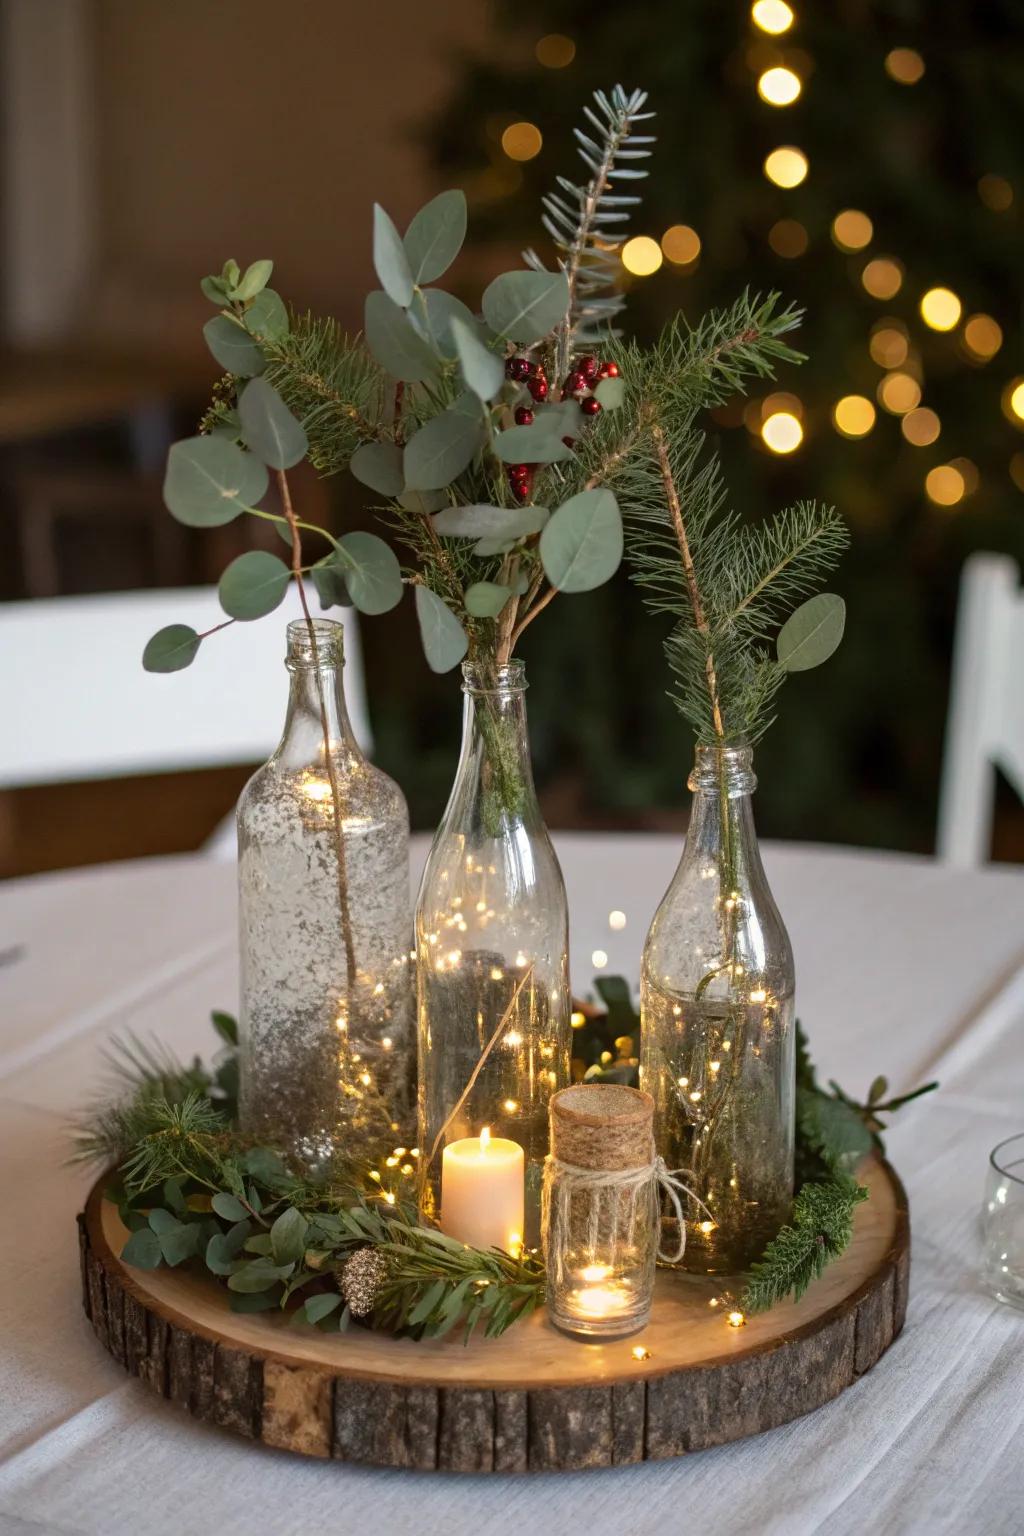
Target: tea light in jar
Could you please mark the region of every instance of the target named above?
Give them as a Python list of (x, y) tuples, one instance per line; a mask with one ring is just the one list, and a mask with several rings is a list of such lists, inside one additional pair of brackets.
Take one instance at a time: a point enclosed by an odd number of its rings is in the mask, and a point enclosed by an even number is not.
[(567, 1297), (568, 1308), (583, 1320), (614, 1320), (618, 1315), (626, 1316), (635, 1305), (636, 1297), (633, 1289), (618, 1282), (605, 1283), (614, 1272), (609, 1265), (591, 1264), (581, 1269), (576, 1277), (581, 1283), (571, 1289)]
[(521, 1247), (524, 1224), (524, 1148), (519, 1144), (506, 1138), (492, 1138), (488, 1127), (484, 1127), (479, 1137), (464, 1138), (449, 1144), (443, 1150), (440, 1227), (444, 1233), (470, 1246), (486, 1250), (492, 1247), (515, 1253)]

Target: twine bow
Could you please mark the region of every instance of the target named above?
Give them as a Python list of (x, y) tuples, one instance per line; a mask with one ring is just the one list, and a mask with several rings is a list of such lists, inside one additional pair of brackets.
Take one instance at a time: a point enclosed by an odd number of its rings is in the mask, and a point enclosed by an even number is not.
[(662, 1262), (674, 1264), (680, 1262), (684, 1256), (686, 1244), (686, 1224), (680, 1196), (680, 1192), (696, 1203), (713, 1222), (713, 1216), (707, 1206), (682, 1180), (680, 1175), (684, 1174), (692, 1178), (692, 1170), (684, 1169), (669, 1170), (664, 1159), (658, 1155), (650, 1170), (661, 1190), (666, 1194), (674, 1209), (680, 1235), (677, 1251), (671, 1255), (659, 1248), (658, 1257)]
[[(564, 1162), (551, 1155), (546, 1159), (544, 1185), (545, 1224), (559, 1229), (567, 1220), (567, 1202), (572, 1193), (587, 1190), (597, 1194), (608, 1190), (616, 1195), (628, 1192), (631, 1196), (627, 1226), (631, 1235), (636, 1216), (636, 1201), (644, 1189), (661, 1189), (670, 1201), (677, 1219), (680, 1236), (677, 1251), (671, 1254), (659, 1248), (656, 1256), (661, 1262), (673, 1264), (680, 1262), (684, 1256), (686, 1243), (686, 1223), (680, 1194), (690, 1198), (714, 1221), (712, 1214), (706, 1205), (684, 1181), (681, 1176), (694, 1177), (689, 1169), (669, 1170), (664, 1159), (660, 1155), (650, 1164), (619, 1170), (585, 1168)], [(597, 1238), (598, 1209), (595, 1201), (591, 1222), (593, 1227), (592, 1240)], [(552, 1191), (557, 1181), (560, 1198), (552, 1203)]]

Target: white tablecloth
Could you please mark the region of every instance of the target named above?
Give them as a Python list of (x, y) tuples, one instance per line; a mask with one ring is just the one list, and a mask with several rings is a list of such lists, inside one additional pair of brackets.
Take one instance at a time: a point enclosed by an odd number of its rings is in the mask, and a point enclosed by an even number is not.
[[(517, 1529), (529, 1536), (666, 1536), (698, 1526), (719, 1536), (929, 1532), (1020, 1533), (1024, 1528), (1024, 1317), (990, 1300), (977, 1285), (977, 1215), (988, 1149), (1024, 1125), (1024, 873), (1006, 869), (964, 874), (913, 858), (790, 846), (767, 849), (768, 874), (794, 940), (799, 1008), (823, 1074), (859, 1092), (881, 1070), (901, 1089), (938, 1074), (942, 1091), (903, 1112), (888, 1149), (909, 1190), (915, 1250), (906, 1331), (874, 1370), (824, 1410), (764, 1436), (672, 1462), (581, 1474), (472, 1477), (395, 1472), (308, 1461), (238, 1440), (161, 1403), (103, 1353), (81, 1312), (74, 1218), (88, 1181), (63, 1165), (66, 1119), (99, 1082), (103, 1041), (118, 1033), (156, 1034), (183, 1055), (213, 1048), (209, 1008), (236, 1006), (233, 870), (195, 857), (155, 860), (19, 881), (0, 887), (0, 952), (23, 945), (21, 956), (0, 966), (0, 1116), (4, 1196), (0, 1281), (0, 1536), (88, 1533), (92, 1536), (255, 1536), (356, 1531), (385, 1536), (471, 1536)], [(608, 969), (636, 977), (642, 936), (679, 855), (675, 838), (562, 836), (558, 840), (573, 913), (572, 972), (577, 992), (588, 989), (595, 949), (608, 953)], [(608, 927), (613, 908), (626, 912), (625, 930)]]

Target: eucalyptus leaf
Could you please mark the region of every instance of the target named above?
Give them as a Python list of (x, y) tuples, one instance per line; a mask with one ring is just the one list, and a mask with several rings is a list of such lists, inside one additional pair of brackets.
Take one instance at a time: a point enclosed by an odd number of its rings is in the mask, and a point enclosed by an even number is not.
[(211, 275), (203, 278), (200, 283), (201, 292), (210, 302), (220, 307), (228, 303), (229, 285), (219, 276)]
[(504, 361), (483, 345), (473, 330), (457, 317), (451, 319), (451, 330), (464, 382), (484, 403), (494, 399), (501, 389), (505, 379)]
[(539, 548), (544, 571), (553, 586), (563, 592), (584, 592), (600, 586), (613, 575), (621, 560), (623, 545), (622, 519), (614, 495), (604, 487), (578, 493), (553, 512), (541, 535)]
[(231, 1312), (239, 1314), (251, 1314), (274, 1310), (280, 1308), (283, 1290), (280, 1284), (275, 1284), (268, 1290), (258, 1293), (233, 1293), (230, 1298)]
[(133, 1267), (150, 1270), (158, 1268), (163, 1260), (159, 1236), (146, 1226), (131, 1234), (120, 1255), (122, 1261)]
[(474, 546), (474, 553), (482, 557), (490, 557), (507, 553), (515, 547), (517, 540), (513, 538), (501, 537), (483, 537)]
[(399, 562), (390, 546), (377, 536), (364, 531), (356, 531), (342, 537), (339, 542), (344, 561), (344, 582), (352, 601), (360, 612), (370, 615), (384, 613), (397, 605), (402, 595), (402, 580)]
[(248, 1213), (244, 1205), (233, 1195), (224, 1191), (219, 1191), (213, 1195), (211, 1203), (215, 1213), (224, 1219), (233, 1222), (239, 1222), (248, 1218)]
[(315, 1324), (341, 1306), (343, 1297), (338, 1293), (323, 1293), (308, 1297), (304, 1304), (303, 1313), (307, 1322)]
[(484, 317), (496, 335), (527, 345), (540, 340), (564, 319), (569, 306), (569, 291), (567, 276), (561, 272), (554, 274), (524, 270), (507, 273), (495, 279), (484, 292), (482, 303)]
[(374, 204), (373, 215), (373, 263), (379, 281), (386, 294), (400, 307), (407, 308), (412, 300), (414, 289), (413, 277), (402, 240), (391, 218), (379, 204)]
[(171, 1211), (161, 1208), (155, 1208), (149, 1212), (148, 1223), (151, 1229), (159, 1235), (163, 1232), (174, 1228), (180, 1225), (179, 1218)]
[(435, 531), (444, 536), (516, 538), (539, 532), (549, 517), (546, 509), (536, 505), (520, 507), (500, 507), (488, 504), (474, 504), (446, 508), (433, 517)]
[(251, 1222), (247, 1219), (236, 1222), (226, 1233), (218, 1233), (210, 1238), (206, 1248), (205, 1261), (208, 1268), (214, 1273), (220, 1275), (230, 1275), (233, 1271), (238, 1257), (251, 1233)]
[(512, 587), (484, 580), (471, 584), (466, 590), (464, 599), (467, 612), (474, 618), (496, 619), (513, 594)]
[(804, 602), (789, 618), (780, 631), (777, 642), (778, 664), (787, 672), (808, 670), (821, 664), (833, 654), (842, 640), (845, 623), (845, 602), (840, 596), (830, 593), (821, 593)]
[(433, 351), (413, 325), (405, 311), (383, 291), (370, 292), (365, 301), (364, 326), (366, 344), (376, 361), (395, 379), (411, 382), (430, 380), (436, 376), (438, 364)]
[(432, 671), (440, 673), (448, 672), (462, 661), (468, 650), (468, 638), (458, 618), (438, 595), (421, 583), (415, 586), (415, 602), (425, 656)]
[(443, 289), (430, 288), (423, 291), (418, 302), (409, 311), (410, 316), (417, 328), (431, 344), (436, 351), (448, 358), (456, 355), (452, 325), (453, 319), (459, 319), (478, 335), (480, 328), (473, 314), (463, 302)]
[(448, 498), (445, 490), (422, 491), (406, 488), (398, 499), (400, 506), (406, 510), (411, 511), (424, 515), (428, 515), (448, 505)]
[(535, 421), (532, 425), (514, 426), (496, 435), (495, 446), (499, 458), (506, 463), (543, 464), (565, 461), (575, 457), (571, 448), (563, 440), (560, 426), (555, 419)]
[(483, 425), (479, 403), (473, 395), (462, 395), (453, 405), (421, 427), (407, 443), (404, 453), (404, 474), (406, 486), (416, 490), (437, 490), (447, 486), (465, 470), (475, 456), (483, 437)]
[(192, 627), (181, 624), (172, 624), (161, 629), (150, 638), (143, 651), (142, 664), (145, 670), (152, 673), (169, 673), (189, 667), (198, 652), (202, 639)]
[(624, 402), (625, 396), (625, 383), (620, 377), (609, 377), (599, 381), (594, 390), (594, 394), (605, 410), (614, 410), (620, 408)]
[(350, 461), (350, 470), (357, 480), (382, 495), (395, 498), (400, 495), (404, 486), (402, 463), (402, 450), (397, 444), (388, 442), (367, 442), (357, 448)]
[(276, 609), (284, 599), (291, 576), (289, 568), (278, 556), (262, 551), (249, 551), (239, 556), (228, 565), (221, 577), (218, 590), (221, 606), (230, 617), (243, 621), (255, 620)]
[(224, 264), (222, 270), (221, 277), (229, 289), (233, 289), (240, 279), (240, 269), (238, 263), (233, 259), (229, 258)]
[(301, 461), (309, 448), (305, 430), (285, 404), (276, 388), (264, 379), (256, 378), (251, 381), (240, 398), (238, 409), (243, 439), (251, 450), (270, 467), (276, 470), (286, 470)]
[(276, 1281), (287, 1278), (294, 1269), (294, 1263), (275, 1264), (271, 1259), (260, 1256), (228, 1276), (227, 1285), (230, 1290), (246, 1294), (264, 1292), (271, 1288)]
[(230, 296), (234, 300), (244, 302), (254, 299), (268, 284), (273, 271), (273, 261), (269, 259), (259, 259), (251, 264), (235, 284)]
[(244, 1155), (243, 1164), (245, 1172), (262, 1183), (272, 1188), (287, 1186), (290, 1180), (288, 1170), (280, 1154), (269, 1147), (258, 1146), (249, 1149)]
[(467, 225), (467, 209), (464, 192), (456, 189), (440, 193), (415, 215), (406, 232), (404, 246), (413, 280), (418, 285), (434, 281), (444, 273), (458, 254), (464, 242)]
[(237, 1047), (239, 1041), (238, 1022), (235, 1017), (221, 1010), (212, 1010), (211, 1015), (211, 1023), (218, 1034), (228, 1046)]
[(268, 483), (267, 471), (261, 461), (225, 439), (199, 436), (176, 443), (170, 449), (163, 487), (163, 499), (168, 509), (179, 522), (192, 527), (212, 527), (228, 523), (249, 506), (254, 506), (266, 494)]
[(166, 1228), (159, 1234), (159, 1239), (162, 1256), (167, 1266), (174, 1267), (196, 1256), (199, 1250), (202, 1227), (197, 1223), (187, 1223), (175, 1222), (174, 1226)]
[(228, 372), (240, 377), (252, 377), (264, 372), (265, 361), (259, 347), (241, 324), (226, 315), (218, 315), (207, 321), (203, 328), (203, 334), (209, 349), (216, 361)]
[(346, 584), (344, 567), (332, 554), (312, 568), (311, 575), (323, 611), (335, 606), (353, 607), (353, 601)]
[(270, 1230), (272, 1257), (278, 1266), (297, 1262), (302, 1259), (305, 1248), (305, 1240), (308, 1222), (301, 1212), (293, 1207), (287, 1207), (275, 1220)]
[(287, 309), (279, 294), (272, 289), (266, 288), (248, 305), (242, 318), (249, 334), (269, 343), (278, 342), (288, 335), (291, 328)]

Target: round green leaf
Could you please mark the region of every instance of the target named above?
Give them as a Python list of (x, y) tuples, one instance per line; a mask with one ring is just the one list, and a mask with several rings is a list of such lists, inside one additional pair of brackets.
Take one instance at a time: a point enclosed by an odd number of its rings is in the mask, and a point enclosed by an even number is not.
[(308, 442), (305, 430), (285, 404), (275, 387), (262, 378), (256, 378), (249, 383), (239, 399), (238, 408), (242, 437), (251, 450), (271, 468), (285, 470), (297, 464), (307, 452)]
[(168, 673), (187, 668), (195, 658), (201, 643), (201, 637), (192, 627), (181, 624), (175, 624), (165, 627), (154, 634), (147, 643), (143, 652), (142, 663), (145, 670), (152, 673)]
[(419, 285), (434, 281), (444, 273), (458, 254), (464, 241), (467, 227), (467, 209), (464, 192), (456, 189), (441, 193), (416, 214), (406, 232), (404, 246), (413, 279)]
[(350, 462), (350, 469), (355, 478), (365, 485), (384, 496), (395, 497), (400, 495), (404, 487), (402, 460), (402, 449), (395, 443), (368, 442), (357, 448)]
[(267, 471), (258, 458), (222, 437), (199, 436), (174, 444), (170, 450), (163, 488), (163, 499), (168, 509), (177, 520), (189, 526), (200, 527), (220, 526), (231, 521), (247, 507), (256, 505), (267, 491)]
[(243, 318), (246, 329), (250, 335), (269, 343), (278, 342), (289, 334), (290, 326), (289, 318), (286, 306), (276, 291), (266, 288), (260, 292), (246, 308)]
[(281, 1265), (297, 1262), (303, 1257), (308, 1221), (297, 1208), (289, 1206), (276, 1218), (270, 1229), (272, 1255), (275, 1263)]
[(615, 410), (622, 406), (625, 396), (625, 383), (620, 377), (609, 377), (600, 381), (595, 388), (594, 393), (599, 402), (605, 410)]
[(783, 625), (777, 640), (777, 655), (780, 666), (788, 672), (808, 670), (821, 664), (831, 656), (841, 642), (845, 624), (845, 602), (839, 595), (824, 592), (811, 598), (800, 606)]
[(403, 509), (425, 515), (435, 512), (447, 505), (448, 498), (446, 493), (443, 489), (428, 491), (420, 491), (406, 488), (398, 499)]
[(219, 1191), (213, 1195), (211, 1203), (215, 1213), (227, 1220), (237, 1223), (248, 1218), (248, 1212), (237, 1197), (226, 1191)]
[(413, 279), (403, 243), (393, 222), (381, 205), (374, 204), (373, 243), (373, 259), (375, 271), (383, 289), (394, 302), (404, 309), (411, 303), (414, 288)]
[(450, 325), (463, 378), (466, 385), (485, 403), (494, 399), (501, 389), (505, 379), (504, 361), (482, 344), (475, 331), (457, 316), (453, 316)]
[(534, 505), (504, 508), (486, 504), (446, 507), (434, 517), (434, 527), (438, 533), (447, 536), (506, 538), (517, 538), (540, 531), (548, 517), (547, 509)]
[(473, 617), (492, 619), (497, 617), (512, 595), (512, 587), (487, 581), (480, 581), (470, 585), (466, 590), (464, 599), (467, 612)]
[(545, 573), (553, 586), (563, 592), (584, 592), (600, 586), (612, 576), (620, 563), (623, 547), (622, 519), (614, 495), (606, 488), (580, 492), (556, 510), (544, 528), (540, 540), (540, 554)]
[(265, 361), (259, 348), (242, 325), (226, 315), (218, 315), (209, 320), (203, 327), (203, 334), (209, 349), (217, 362), (228, 372), (241, 377), (253, 377), (263, 372)]
[(561, 272), (554, 274), (524, 270), (505, 274), (495, 279), (484, 292), (482, 303), (484, 317), (495, 334), (523, 344), (530, 344), (540, 340), (564, 319), (569, 306), (569, 291), (567, 276)]
[(421, 293), (422, 307), (419, 302), (410, 309), (409, 314), (416, 327), (437, 352), (448, 358), (456, 356), (452, 325), (453, 319), (457, 318), (479, 335), (480, 327), (472, 313), (463, 302), (442, 289), (428, 288)]
[(304, 1304), (305, 1321), (315, 1324), (336, 1310), (342, 1303), (342, 1296), (337, 1293), (320, 1293), (308, 1298)]
[(221, 606), (230, 617), (243, 621), (255, 620), (274, 610), (283, 601), (291, 575), (289, 567), (275, 555), (262, 551), (250, 551), (239, 556), (228, 565), (221, 578), (218, 590)]
[(561, 462), (575, 457), (573, 451), (563, 440), (562, 430), (557, 418), (546, 418), (525, 426), (514, 426), (496, 435), (495, 440), (496, 452), (503, 462), (532, 464)]
[(269, 1257), (258, 1257), (230, 1276), (227, 1282), (229, 1290), (245, 1294), (259, 1293), (269, 1290), (277, 1280), (287, 1278), (294, 1270), (294, 1261), (276, 1266)]
[(344, 582), (353, 603), (363, 613), (373, 615), (388, 611), (400, 601), (402, 594), (402, 582), (400, 565), (392, 549), (380, 538), (367, 532), (358, 531), (346, 535), (339, 541), (344, 561)]
[(421, 584), (415, 586), (415, 603), (424, 651), (428, 664), (433, 671), (440, 673), (449, 671), (461, 662), (468, 650), (468, 638), (458, 618), (437, 594)]
[(429, 345), (414, 327), (405, 311), (384, 292), (378, 290), (370, 293), (365, 300), (364, 327), (366, 344), (373, 357), (393, 378), (409, 382), (416, 382), (433, 379), (437, 371), (437, 361)]
[(201, 281), (200, 287), (204, 297), (217, 306), (222, 307), (228, 302), (229, 286), (221, 277), (214, 275), (204, 277)]
[(236, 301), (245, 302), (254, 298), (268, 285), (273, 269), (273, 261), (268, 259), (260, 259), (250, 265), (234, 286), (230, 296)]
[(332, 555), (328, 559), (315, 565), (310, 573), (323, 610), (327, 610), (333, 606), (353, 606), (353, 601), (348, 591), (345, 579), (345, 569)]
[(128, 1265), (143, 1269), (154, 1269), (159, 1267), (162, 1261), (162, 1255), (159, 1236), (147, 1226), (132, 1233), (119, 1256)]
[(406, 487), (417, 490), (437, 490), (447, 486), (461, 474), (473, 459), (482, 441), (483, 425), (480, 405), (474, 396), (466, 394), (441, 414), (425, 424), (409, 441), (404, 452), (404, 475)]

